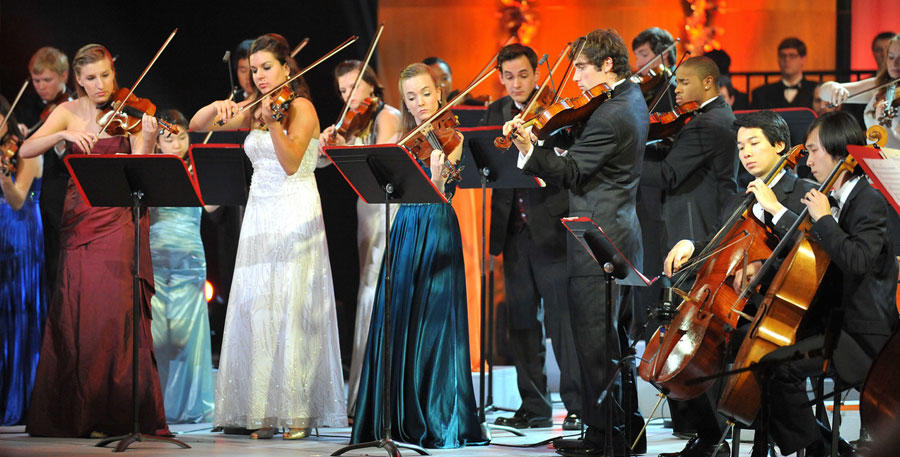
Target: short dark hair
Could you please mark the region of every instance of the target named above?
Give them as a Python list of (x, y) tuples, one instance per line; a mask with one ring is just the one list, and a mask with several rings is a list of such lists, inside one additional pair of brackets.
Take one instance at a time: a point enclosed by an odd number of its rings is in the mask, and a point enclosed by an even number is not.
[(437, 64), (443, 64), (447, 69), (450, 74), (452, 74), (452, 70), (450, 66), (447, 62), (436, 56), (426, 57), (428, 58), (423, 59), (422, 63), (429, 66)]
[[(667, 31), (658, 27), (651, 27), (640, 32), (632, 41), (632, 51), (645, 44), (649, 44), (650, 48), (656, 55), (660, 55), (670, 46), (675, 42), (671, 34)], [(675, 48), (673, 47), (666, 53), (670, 64), (674, 64), (676, 57)]]
[(239, 43), (236, 47), (233, 52), (231, 62), (233, 67), (233, 71), (237, 69), (238, 61), (242, 59), (248, 59), (249, 55), (249, 51), (250, 47), (254, 40), (252, 39), (246, 39)]
[(158, 114), (158, 118), (169, 123), (176, 125), (184, 129), (184, 131), (187, 131), (189, 127), (189, 123), (185, 116), (179, 110), (175, 109), (167, 109)]
[(794, 37), (789, 37), (782, 40), (778, 47), (778, 51), (785, 49), (795, 49), (801, 57), (806, 56), (807, 52), (806, 46), (804, 42), (798, 38)]
[[(818, 134), (821, 145), (829, 155), (836, 159), (843, 160), (848, 154), (847, 145), (866, 145), (865, 133), (853, 116), (843, 111), (836, 111), (823, 114), (814, 120), (807, 130), (807, 138), (812, 131), (818, 128)], [(855, 174), (862, 174), (861, 167), (857, 167)]]
[(536, 69), (538, 60), (535, 52), (532, 48), (516, 43), (515, 43), (502, 47), (497, 56), (497, 69), (500, 70), (503, 63), (516, 59), (522, 56), (526, 57), (531, 65), (532, 69)]
[(895, 33), (890, 31), (885, 31), (876, 35), (873, 39), (871, 44), (871, 48), (874, 49), (877, 42), (877, 41), (884, 40), (888, 40), (894, 37)]
[(704, 56), (709, 58), (715, 62), (719, 69), (720, 75), (730, 75), (730, 69), (731, 59), (729, 55), (726, 51), (719, 49), (715, 49), (705, 53)]
[(719, 70), (715, 63), (709, 58), (702, 56), (697, 56), (686, 59), (679, 68), (688, 68), (694, 70), (701, 81), (711, 76), (717, 90), (719, 86)]
[(750, 112), (742, 115), (734, 121), (735, 130), (742, 128), (759, 128), (772, 146), (781, 141), (785, 145), (785, 149), (780, 152), (783, 153), (791, 147), (790, 136), (790, 130), (785, 120), (778, 114), (769, 110), (761, 110)]
[(584, 43), (581, 53), (584, 55), (586, 60), (598, 69), (602, 69), (603, 62), (607, 58), (611, 58), (613, 63), (612, 71), (621, 77), (626, 77), (630, 75), (630, 71), (628, 51), (621, 36), (614, 29), (596, 29), (578, 40), (570, 53), (570, 58), (574, 58), (574, 54), (577, 50), (582, 42)]

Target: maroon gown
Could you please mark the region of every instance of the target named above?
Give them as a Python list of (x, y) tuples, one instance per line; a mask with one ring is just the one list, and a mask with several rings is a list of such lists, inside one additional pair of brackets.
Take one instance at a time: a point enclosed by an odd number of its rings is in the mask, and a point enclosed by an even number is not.
[[(68, 183), (61, 230), (61, 245), (57, 284), (48, 311), (36, 377), (27, 419), (27, 432), (34, 436), (85, 437), (96, 431), (111, 436), (130, 433), (132, 429), (132, 280), (134, 227), (130, 208), (90, 208), (70, 178)], [(140, 317), (139, 386), (141, 432), (148, 434), (168, 434), (150, 328), (153, 276), (149, 246), (149, 222), (146, 212), (140, 218), (141, 240), (140, 252), (142, 313)], [(100, 138), (90, 154), (129, 153), (130, 145), (126, 137)]]

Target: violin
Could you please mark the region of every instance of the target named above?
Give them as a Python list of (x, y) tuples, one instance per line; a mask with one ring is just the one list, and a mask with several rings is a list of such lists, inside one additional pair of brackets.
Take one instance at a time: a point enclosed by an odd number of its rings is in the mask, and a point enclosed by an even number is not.
[[(531, 122), (541, 113), (545, 111), (553, 102), (554, 96), (549, 86), (545, 84), (535, 91), (528, 103), (525, 106), (525, 110), (520, 113), (521, 117), (525, 120), (526, 123)], [(505, 136), (499, 136), (494, 139), (494, 146), (501, 149), (508, 149), (511, 145), (511, 139), (513, 132)]]
[(379, 110), (385, 103), (377, 97), (372, 97), (368, 97), (361, 102), (357, 108), (349, 109), (345, 115), (343, 122), (336, 128), (335, 134), (343, 136), (344, 138), (353, 137), (357, 137), (360, 133), (368, 128)]
[(700, 108), (700, 103), (694, 101), (690, 101), (677, 106), (671, 111), (650, 113), (649, 118), (650, 123), (648, 135), (648, 141), (661, 140), (676, 135), (690, 120)]
[(885, 104), (883, 111), (878, 117), (878, 124), (883, 126), (886, 128), (891, 128), (893, 120), (897, 113), (898, 107), (900, 104), (900, 99), (895, 99), (895, 95), (897, 83), (896, 82), (889, 85), (886, 90), (883, 100)]
[(0, 143), (0, 172), (7, 176), (9, 176), (17, 172), (18, 163), (20, 158), (18, 153), (19, 147), (23, 140), (14, 134), (7, 134)]
[(291, 102), (296, 98), (295, 92), (291, 89), (290, 85), (285, 85), (279, 89), (278, 92), (270, 95), (270, 107), (272, 111), (272, 117), (275, 121), (280, 122), (283, 120), (285, 113), (289, 110)]
[[(414, 131), (412, 135), (405, 138), (400, 142), (413, 156), (427, 164), (430, 159), (432, 151), (436, 149), (447, 152), (452, 151), (461, 144), (462, 138), (458, 131), (459, 123), (457, 116), (450, 111), (446, 110), (427, 122), (422, 128)], [(458, 168), (447, 159), (444, 164), (442, 177), (451, 181), (460, 181), (462, 168)]]
[[(685, 298), (668, 327), (660, 327), (648, 341), (638, 372), (642, 378), (668, 393), (671, 398), (685, 400), (697, 397), (712, 385), (713, 379), (700, 383), (689, 382), (694, 378), (718, 372), (723, 365), (726, 344), (730, 338), (729, 329), (736, 328), (747, 300), (738, 301), (730, 282), (738, 268), (743, 268), (745, 261), (771, 257), (773, 241), (771, 230), (751, 214), (751, 208), (756, 201), (755, 194), (749, 193), (709, 243), (695, 258), (703, 260), (689, 293), (678, 292)], [(766, 176), (765, 181), (769, 184), (785, 167), (794, 168), (804, 148), (802, 144), (793, 148), (780, 159), (776, 167)], [(680, 278), (675, 285), (687, 280), (693, 267), (679, 272)]]
[[(100, 111), (97, 116), (97, 123), (101, 125), (107, 125), (106, 132), (113, 136), (132, 135), (140, 131), (142, 116), (146, 114), (155, 117), (156, 107), (149, 99), (140, 98), (132, 94), (129, 96), (130, 91), (126, 88), (121, 88), (115, 93), (113, 98), (100, 107)], [(172, 134), (179, 134), (179, 127), (157, 117), (160, 128)], [(120, 107), (116, 112), (114, 107)]]
[(666, 81), (672, 76), (672, 71), (661, 62), (642, 75), (637, 73), (629, 77), (632, 82), (639, 85), (647, 103), (652, 100), (658, 87)]
[(540, 140), (544, 140), (561, 130), (572, 126), (587, 119), (597, 107), (612, 96), (612, 89), (604, 82), (587, 91), (583, 91), (581, 95), (576, 97), (561, 99), (549, 106), (539, 114), (527, 122), (523, 123), (522, 127), (534, 126), (532, 133)]

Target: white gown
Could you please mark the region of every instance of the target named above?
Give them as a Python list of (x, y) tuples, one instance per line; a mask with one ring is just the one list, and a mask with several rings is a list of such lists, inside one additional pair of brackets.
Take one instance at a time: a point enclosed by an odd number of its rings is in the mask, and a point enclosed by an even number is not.
[(249, 428), (280, 427), (346, 426), (347, 421), (333, 286), (320, 200), (313, 172), (317, 161), (317, 140), (311, 140), (298, 171), (288, 177), (278, 162), (269, 132), (253, 129), (246, 138), (244, 146), (254, 170), (240, 236), (224, 331), (216, 385), (214, 425)]

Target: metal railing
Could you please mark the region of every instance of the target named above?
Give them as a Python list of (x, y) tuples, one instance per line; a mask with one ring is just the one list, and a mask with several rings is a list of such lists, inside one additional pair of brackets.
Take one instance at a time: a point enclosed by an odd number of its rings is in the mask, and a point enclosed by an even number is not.
[[(763, 85), (779, 81), (782, 76), (778, 71), (773, 72), (734, 72), (728, 75), (731, 79), (733, 87), (746, 93), (749, 94), (751, 90)], [(838, 80), (837, 76), (839, 72), (835, 70), (829, 70), (825, 71), (804, 71), (804, 78), (814, 81), (818, 83), (829, 81)], [(849, 74), (849, 81), (856, 81), (874, 76), (877, 70), (851, 70), (849, 71), (841, 71), (840, 74)]]

